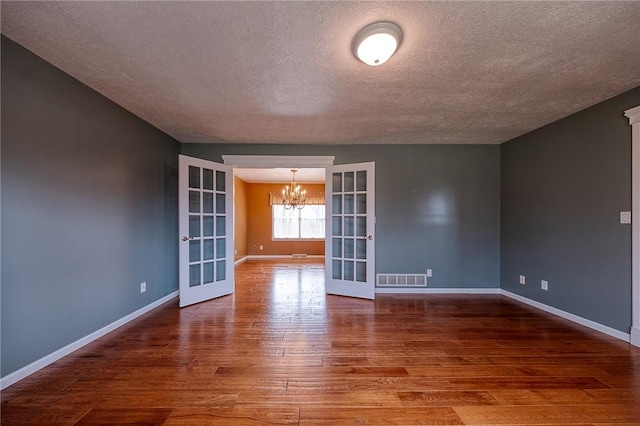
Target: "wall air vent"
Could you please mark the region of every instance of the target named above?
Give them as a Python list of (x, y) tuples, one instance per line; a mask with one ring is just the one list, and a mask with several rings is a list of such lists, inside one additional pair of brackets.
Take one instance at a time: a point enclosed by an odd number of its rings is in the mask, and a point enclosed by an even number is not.
[(426, 274), (377, 274), (377, 287), (427, 287), (427, 278)]

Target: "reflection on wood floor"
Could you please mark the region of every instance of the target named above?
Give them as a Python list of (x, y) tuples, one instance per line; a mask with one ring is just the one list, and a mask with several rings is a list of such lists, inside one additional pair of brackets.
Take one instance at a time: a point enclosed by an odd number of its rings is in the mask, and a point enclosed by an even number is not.
[(179, 310), (176, 299), (2, 391), (2, 424), (245, 424), (453, 424), (640, 425), (640, 349), (500, 296), (474, 295), (380, 295), (373, 301), (325, 295), (323, 261), (307, 260), (247, 261), (236, 268), (236, 294)]

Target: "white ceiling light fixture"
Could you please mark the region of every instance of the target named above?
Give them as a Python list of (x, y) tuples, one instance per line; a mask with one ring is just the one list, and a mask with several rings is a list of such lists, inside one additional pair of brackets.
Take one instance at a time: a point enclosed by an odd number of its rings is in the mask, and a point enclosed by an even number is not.
[(399, 46), (402, 40), (402, 31), (398, 26), (390, 22), (376, 22), (365, 27), (358, 32), (353, 41), (353, 51), (354, 55), (366, 64), (373, 66), (377, 66), (382, 64), (388, 60), (395, 52)]

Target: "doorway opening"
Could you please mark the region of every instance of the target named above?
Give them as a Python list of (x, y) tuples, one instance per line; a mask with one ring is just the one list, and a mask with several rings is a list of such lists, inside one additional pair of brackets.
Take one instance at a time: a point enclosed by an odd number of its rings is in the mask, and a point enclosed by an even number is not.
[(323, 258), (325, 254), (326, 220), (325, 197), (325, 168), (304, 168), (298, 169), (296, 181), (306, 193), (306, 202), (303, 208), (286, 208), (282, 204), (282, 189), (291, 181), (291, 171), (287, 168), (234, 168), (234, 261), (239, 262), (250, 259), (283, 259)]
[(282, 204), (282, 189), (291, 181), (291, 173), (289, 168), (234, 168), (234, 259), (237, 279), (236, 287), (253, 286), (253, 281), (240, 278), (251, 271), (260, 273), (264, 279), (261, 284), (271, 286), (269, 294), (274, 302), (285, 304), (310, 299), (317, 299), (318, 294), (325, 295), (324, 274), (324, 261), (326, 240), (325, 177), (326, 170), (322, 168), (302, 168), (297, 171), (296, 181), (306, 193), (305, 207), (285, 209)]
[[(292, 179), (291, 168), (297, 169), (296, 180), (303, 188), (317, 198), (321, 193), (324, 199), (327, 168), (333, 164), (334, 157), (248, 156), (223, 156), (224, 163), (233, 166), (234, 196), (234, 259), (236, 267), (243, 271), (242, 263), (248, 260), (262, 260), (271, 270), (274, 275), (273, 290), (279, 297), (294, 297), (287, 292), (296, 292), (298, 297), (313, 291), (308, 286), (313, 286), (324, 294), (324, 261), (326, 242), (326, 208), (324, 213), (322, 238), (308, 238), (308, 234), (287, 238), (274, 234), (273, 204), (272, 199)], [(318, 274), (322, 274), (322, 279), (318, 279)]]

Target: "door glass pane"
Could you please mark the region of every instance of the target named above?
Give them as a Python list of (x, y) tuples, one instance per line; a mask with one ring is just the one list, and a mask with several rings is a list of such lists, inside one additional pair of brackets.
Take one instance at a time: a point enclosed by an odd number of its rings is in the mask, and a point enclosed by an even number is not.
[(225, 216), (216, 216), (216, 236), (225, 236), (225, 230), (226, 220)]
[(341, 214), (342, 212), (342, 196), (340, 195), (333, 195), (332, 198), (332, 213), (335, 214)]
[(220, 171), (216, 171), (216, 190), (219, 191), (224, 192), (225, 190), (225, 172)]
[(192, 166), (189, 166), (189, 188), (200, 188), (200, 168)]
[(210, 236), (214, 236), (214, 216), (203, 216), (203, 234), (205, 237)]
[(220, 238), (216, 240), (216, 259), (221, 259), (226, 257), (226, 239), (224, 238)]
[(345, 238), (344, 241), (344, 258), (350, 258), (350, 259), (354, 258), (354, 240), (352, 239)]
[(332, 257), (342, 257), (342, 239), (340, 238), (333, 238), (332, 241)]
[(200, 192), (198, 191), (189, 191), (189, 212), (192, 213), (200, 213)]
[(332, 278), (335, 279), (342, 279), (342, 261), (340, 260), (332, 260)]
[(356, 258), (359, 259), (366, 259), (366, 240), (364, 239), (357, 239), (356, 242)]
[(366, 262), (356, 262), (356, 281), (361, 282), (366, 282)]
[(356, 174), (356, 190), (359, 191), (366, 191), (367, 189), (367, 185), (366, 187), (367, 181), (366, 177), (368, 172), (364, 171), (357, 171)]
[(356, 197), (356, 213), (359, 214), (366, 214), (366, 194), (357, 194)]
[(344, 263), (344, 280), (353, 281), (354, 279), (354, 262), (345, 260)]
[(212, 260), (214, 257), (214, 240), (212, 239), (207, 239), (203, 241), (203, 260)]
[(354, 172), (348, 172), (344, 173), (344, 192), (353, 192), (354, 190)]
[(332, 192), (334, 193), (338, 193), (342, 192), (342, 174), (340, 173), (333, 173)]
[(200, 216), (196, 215), (189, 215), (189, 237), (200, 237)]
[(203, 212), (206, 213), (212, 213), (214, 212), (213, 207), (213, 193), (207, 192), (203, 192)]
[(344, 235), (347, 236), (354, 236), (354, 217), (345, 217), (344, 220)]
[(345, 194), (344, 197), (344, 210), (345, 214), (353, 214), (354, 212), (354, 195), (352, 194)]
[(197, 286), (201, 284), (201, 273), (200, 264), (189, 265), (189, 286), (192, 287)]
[(220, 261), (216, 261), (216, 281), (220, 281), (225, 279), (226, 277), (226, 267), (225, 260), (218, 260)]
[(224, 214), (226, 211), (225, 198), (225, 194), (216, 193), (216, 213), (220, 214)]
[(366, 217), (363, 217), (359, 216), (357, 217), (356, 218), (356, 235), (361, 237), (366, 236)]
[(210, 283), (214, 281), (214, 264), (213, 262), (203, 263), (203, 283), (205, 284)]
[(213, 190), (213, 171), (209, 169), (203, 169), (203, 189), (209, 190)]
[(335, 236), (342, 236), (342, 217), (338, 216), (333, 216), (332, 219), (332, 235)]
[(189, 241), (189, 262), (195, 262), (200, 260), (200, 240), (191, 240), (193, 241)]

